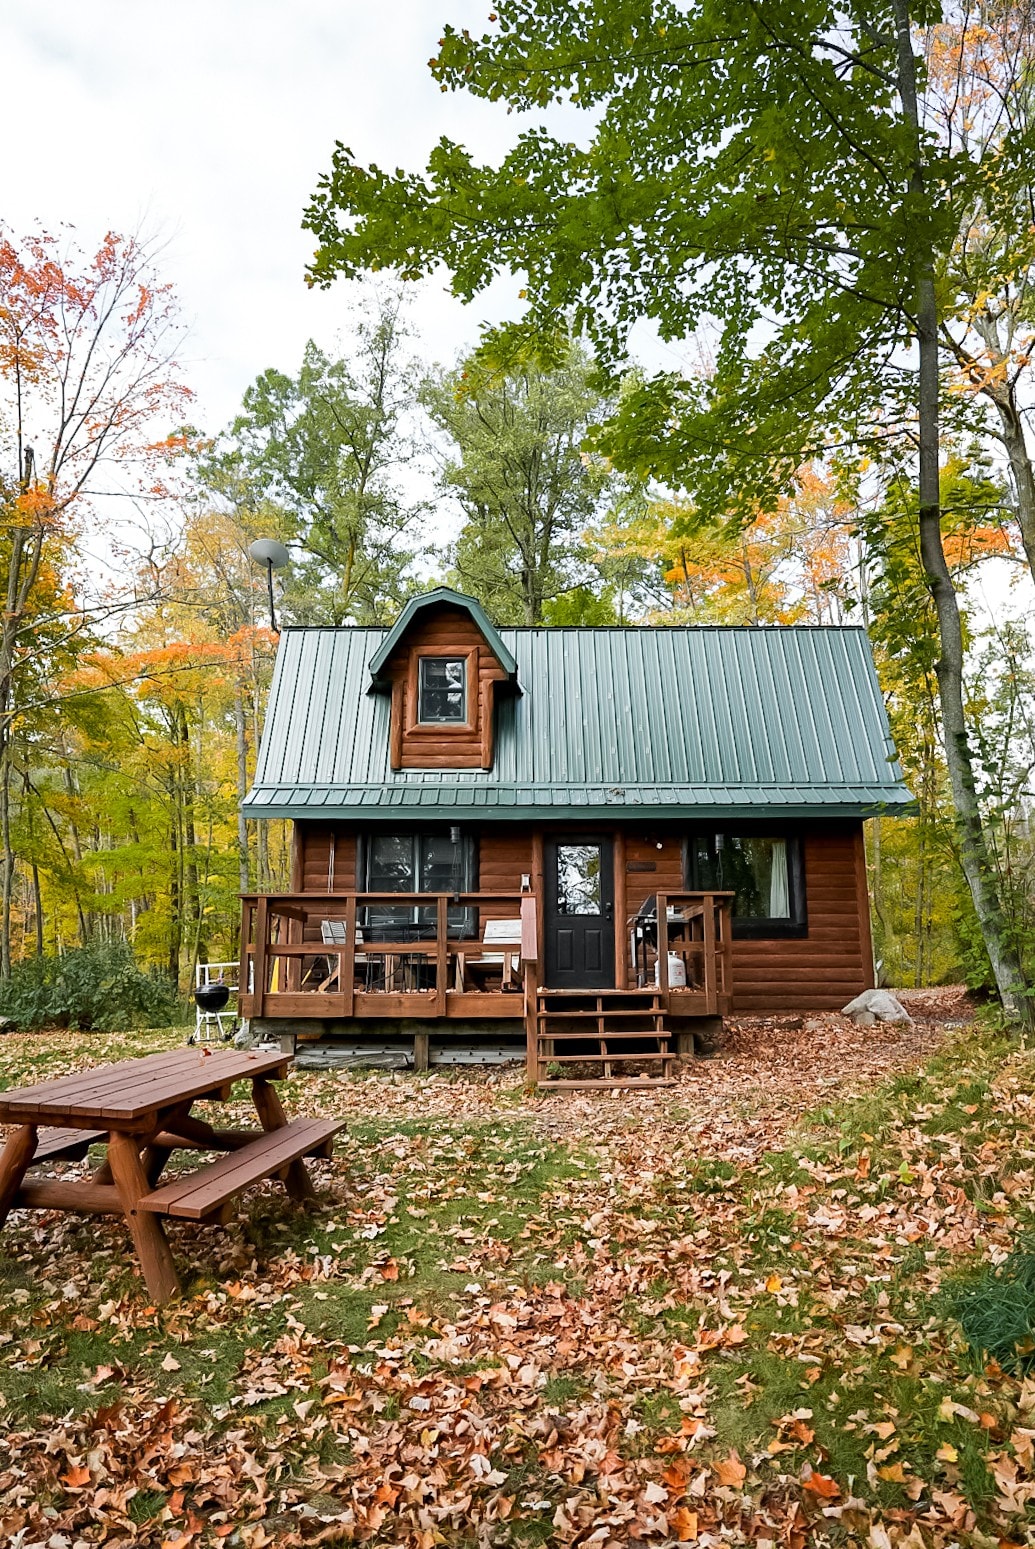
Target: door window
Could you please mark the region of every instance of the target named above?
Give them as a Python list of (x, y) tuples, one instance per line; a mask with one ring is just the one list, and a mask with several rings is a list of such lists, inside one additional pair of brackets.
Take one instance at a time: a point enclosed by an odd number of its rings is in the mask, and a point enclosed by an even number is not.
[(601, 853), (599, 845), (590, 844), (557, 845), (557, 913), (563, 915), (600, 915), (602, 911), (601, 878)]

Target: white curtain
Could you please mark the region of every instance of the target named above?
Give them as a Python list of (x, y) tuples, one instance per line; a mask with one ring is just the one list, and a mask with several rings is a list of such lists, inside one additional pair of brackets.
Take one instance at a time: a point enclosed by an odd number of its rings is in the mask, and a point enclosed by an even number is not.
[(786, 841), (782, 839), (771, 840), (772, 855), (770, 885), (769, 916), (774, 919), (789, 918), (789, 885)]

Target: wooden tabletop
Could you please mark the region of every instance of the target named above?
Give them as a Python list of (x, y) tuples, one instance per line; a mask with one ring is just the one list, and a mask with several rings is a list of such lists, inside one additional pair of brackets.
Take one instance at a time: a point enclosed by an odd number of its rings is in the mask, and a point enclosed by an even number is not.
[(0, 1122), (11, 1124), (59, 1123), (70, 1128), (98, 1127), (101, 1120), (109, 1127), (135, 1126), (164, 1109), (195, 1100), (243, 1079), (284, 1077), (292, 1057), (281, 1051), (207, 1051), (196, 1048), (185, 1048), (98, 1067), (31, 1086), (0, 1093)]

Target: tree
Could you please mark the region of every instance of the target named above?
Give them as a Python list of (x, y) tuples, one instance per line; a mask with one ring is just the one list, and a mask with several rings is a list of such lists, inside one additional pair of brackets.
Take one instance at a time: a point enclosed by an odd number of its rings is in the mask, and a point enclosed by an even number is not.
[(601, 459), (587, 456), (582, 449), (589, 428), (603, 418), (609, 405), (590, 381), (591, 362), (583, 349), (565, 344), (552, 368), (545, 369), (531, 361), (502, 368), (488, 356), (475, 356), (424, 385), (423, 401), (436, 425), (446, 432), (453, 444), (443, 472), (443, 487), (456, 496), (466, 521), (451, 554), (456, 580), (462, 588), (479, 598), (502, 623), (541, 624), (548, 605), (571, 595), (585, 578), (587, 558), (582, 536), (599, 509), (610, 476)]
[(404, 335), (398, 298), (382, 294), (356, 327), (356, 350), (350, 359), (332, 357), (310, 340), (297, 377), (269, 368), (246, 391), (241, 412), (199, 469), (202, 486), (237, 509), (265, 515), (267, 529), (297, 543), (301, 554), (286, 581), (285, 614), (299, 622), (383, 622), (397, 611), (408, 591), (407, 572), (418, 522), (425, 507), (406, 493), (402, 474), (420, 453), (408, 423), (408, 412), (417, 393), (416, 367), (403, 357)]
[(502, 0), (491, 32), (478, 39), (448, 27), (431, 69), (443, 85), (528, 111), (563, 99), (593, 115), (586, 144), (562, 141), (545, 128), (524, 131), (497, 166), (478, 166), (460, 146), (440, 140), (422, 177), (363, 169), (341, 144), (306, 214), (320, 244), (310, 273), (315, 284), (389, 264), (411, 279), (446, 265), (456, 294), (469, 300), (505, 268), (524, 276), (525, 315), (503, 340), (548, 339), (562, 316), (588, 334), (605, 363), (618, 361), (631, 326), (647, 316), (666, 340), (686, 337), (710, 318), (721, 333), (710, 382), (659, 373), (623, 398), (618, 414), (596, 439), (618, 465), (690, 489), (703, 519), (773, 508), (801, 464), (827, 448), (830, 426), (842, 446), (872, 445), (911, 435), (916, 450), (921, 564), (938, 619), (940, 716), (962, 862), (1004, 1007), (1015, 1018), (1030, 1020), (1026, 985), (1009, 942), (981, 813), (963, 697), (963, 639), (957, 598), (942, 545), (939, 504), (940, 312), (936, 277), (980, 184), (997, 217), (1012, 219), (1033, 137), (1025, 130), (986, 157), (937, 143), (926, 127), (913, 28), (941, 21), (941, 7), (930, 3), (791, 0), (585, 0)]
[(799, 471), (792, 496), (780, 499), (773, 511), (761, 511), (753, 523), (703, 522), (692, 502), (681, 499), (647, 499), (641, 512), (608, 522), (591, 534), (598, 563), (632, 558), (653, 567), (658, 581), (648, 615), (654, 623), (703, 622), (734, 624), (793, 623), (807, 619), (819, 623), (841, 620), (846, 607), (854, 606), (851, 510), (837, 494), (835, 480), (810, 466)]
[[(938, 739), (939, 622), (922, 566), (916, 489), (905, 472), (892, 475), (872, 505), (859, 502), (855, 518), (873, 578), (867, 597), (869, 623), (896, 747), (918, 809), (914, 819), (879, 821), (873, 830), (871, 852), (877, 948), (886, 963), (920, 985), (968, 955), (962, 942), (981, 938), (972, 903), (962, 898), (958, 836), (953, 823), (945, 755)], [(980, 462), (957, 451), (945, 459), (940, 491), (944, 547), (955, 586), (963, 592), (967, 576), (988, 557), (1002, 552), (1004, 537), (998, 518), (1004, 491)], [(983, 740), (971, 690), (967, 693), (969, 720), (976, 727), (975, 768), (985, 792), (989, 786), (981, 758)], [(1000, 888), (1002, 878), (995, 851), (995, 824), (986, 808), (986, 830)], [(1016, 922), (1007, 912), (1003, 931), (1012, 950), (1020, 948)], [(971, 625), (964, 612), (963, 624), (969, 638)]]
[[(1030, 158), (1003, 187), (994, 174), (974, 184), (969, 199), (959, 205), (959, 224), (955, 239), (938, 270), (942, 310), (941, 335), (949, 366), (950, 400), (956, 416), (968, 429), (981, 428), (980, 405), (991, 411), (989, 430), (1004, 452), (1011, 480), (1014, 512), (1024, 555), (1035, 579), (1035, 465), (1026, 424), (1025, 390), (1030, 390), (1035, 328), (1035, 176)], [(1035, 43), (1035, 17), (1029, 5), (1002, 0), (979, 0), (971, 11), (928, 29), (925, 39), (928, 120), (941, 146), (978, 161), (993, 173), (996, 159), (1017, 139), (1030, 144), (1035, 123), (1035, 79), (1031, 70)]]
[[(12, 745), (20, 709), (20, 684), (30, 671), (39, 671), (37, 602), (55, 562), (68, 556), (85, 524), (91, 495), (99, 495), (102, 474), (122, 494), (134, 488), (146, 496), (161, 492), (155, 474), (167, 448), (160, 434), (161, 416), (181, 410), (188, 391), (178, 382), (171, 354), (178, 337), (171, 289), (157, 280), (153, 253), (139, 240), (109, 234), (93, 256), (43, 233), (17, 240), (0, 231), (0, 501), (3, 609), (0, 625), (0, 841), (3, 847), (2, 900), (0, 904), (0, 977), (11, 971), (11, 908), (15, 866), (11, 829)], [(66, 636), (87, 628), (88, 614), (71, 604), (64, 619)]]

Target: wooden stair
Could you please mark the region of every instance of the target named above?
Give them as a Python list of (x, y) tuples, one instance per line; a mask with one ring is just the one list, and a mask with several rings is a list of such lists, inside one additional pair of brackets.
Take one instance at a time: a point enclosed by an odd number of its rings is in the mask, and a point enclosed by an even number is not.
[[(676, 1084), (671, 1069), (676, 1058), (660, 992), (656, 989), (561, 991), (539, 988), (536, 992), (533, 1028), (529, 1029), (530, 1039), (534, 1039), (533, 1065), (537, 1087), (543, 1090), (645, 1089)], [(567, 1079), (562, 1072), (571, 1067), (579, 1067), (580, 1074)]]

